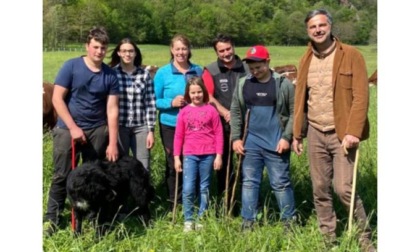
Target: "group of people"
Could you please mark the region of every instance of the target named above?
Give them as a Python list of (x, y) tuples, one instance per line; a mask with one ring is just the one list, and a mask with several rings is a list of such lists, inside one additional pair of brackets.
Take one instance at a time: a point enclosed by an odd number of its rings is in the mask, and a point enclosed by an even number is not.
[[(233, 152), (237, 153), (241, 162), (241, 211), (243, 231), (252, 231), (257, 220), (260, 188), (264, 167), (267, 168), (268, 177), (279, 208), (281, 220), (287, 228), (295, 222), (296, 214), (293, 186), (290, 177), (290, 158), (292, 149), (299, 156), (303, 151), (303, 139), (307, 137), (307, 147), (315, 208), (321, 233), (332, 246), (336, 243), (336, 215), (333, 207), (332, 186), (344, 207), (350, 209), (355, 155), (359, 142), (368, 138), (369, 126), (367, 117), (369, 94), (365, 61), (357, 49), (340, 41), (332, 32), (332, 18), (328, 10), (318, 9), (309, 12), (304, 21), (310, 42), (299, 64), (296, 88), (289, 80), (270, 70), (270, 53), (264, 45), (255, 45), (248, 49), (243, 60), (235, 52), (234, 43), (230, 35), (218, 34), (212, 43), (218, 59), (204, 68), (191, 62), (191, 41), (184, 35), (173, 36), (170, 45), (171, 62), (158, 69), (153, 81), (147, 71), (140, 67), (142, 60), (140, 49), (130, 38), (124, 38), (113, 50), (110, 64), (103, 63), (109, 41), (107, 33), (103, 28), (92, 28), (86, 40), (86, 55), (65, 62), (55, 80), (53, 103), (59, 117), (57, 124), (53, 131), (53, 150), (54, 172), (50, 189), (45, 219), (51, 223), (52, 231), (56, 230), (66, 197), (65, 182), (71, 169), (72, 149), (79, 153), (84, 162), (106, 158), (113, 162), (123, 155), (132, 155), (139, 159), (146, 169), (150, 170), (150, 153), (155, 141), (154, 130), (159, 110), (159, 129), (166, 160), (165, 179), (170, 209), (179, 202), (183, 207), (185, 232), (202, 228), (200, 221), (209, 205), (212, 170), (216, 171), (218, 197), (228, 197), (232, 194)], [(354, 215), (361, 231), (360, 241), (363, 251), (375, 251), (371, 238), (371, 233), (362, 201), (356, 194)], [(198, 194), (199, 212), (194, 216), (194, 204)]]

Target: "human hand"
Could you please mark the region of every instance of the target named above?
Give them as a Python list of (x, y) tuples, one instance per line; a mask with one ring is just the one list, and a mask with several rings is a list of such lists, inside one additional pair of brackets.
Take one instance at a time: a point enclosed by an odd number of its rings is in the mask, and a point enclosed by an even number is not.
[(153, 148), (154, 144), (154, 133), (150, 131), (147, 136), (146, 143), (146, 148), (149, 149)]
[(352, 148), (358, 147), (360, 140), (359, 138), (352, 135), (346, 134), (343, 139), (342, 144), (341, 144), (346, 155), (347, 155), (347, 149)]
[(106, 151), (106, 157), (109, 161), (113, 162), (117, 161), (119, 153), (118, 152), (118, 147), (115, 145), (108, 145)]
[(177, 96), (173, 99), (171, 103), (172, 107), (183, 107), (185, 104), (184, 96), (180, 95)]
[(232, 149), (233, 149), (235, 153), (242, 155), (246, 154), (244, 152), (243, 141), (241, 140), (235, 140), (232, 145)]
[(83, 144), (87, 143), (86, 142), (86, 137), (82, 129), (76, 126), (75, 128), (69, 129), (70, 134), (73, 141), (82, 143)]
[(226, 111), (228, 112), (224, 113), (224, 117), (223, 115), (224, 120), (228, 123), (230, 122), (230, 117), (231, 119), (230, 115), (230, 111)]
[(182, 172), (182, 162), (180, 160), (179, 156), (175, 156), (174, 159), (174, 167), (176, 171), (176, 172), (180, 173), (178, 172)]
[(280, 139), (280, 140), (277, 145), (276, 151), (281, 154), (284, 152), (288, 151), (290, 148), (290, 144), (287, 140), (283, 139)]
[(303, 142), (300, 138), (299, 140), (294, 138), (292, 144), (293, 151), (299, 156), (300, 155), (303, 153)]
[(213, 166), (214, 170), (220, 170), (222, 166), (222, 156), (220, 155), (216, 155), (216, 157), (214, 161)]

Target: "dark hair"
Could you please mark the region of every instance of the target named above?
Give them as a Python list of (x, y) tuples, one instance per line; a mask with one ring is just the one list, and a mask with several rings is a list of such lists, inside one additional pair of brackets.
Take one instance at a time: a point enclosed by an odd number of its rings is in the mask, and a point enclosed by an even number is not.
[(323, 9), (315, 9), (317, 10), (312, 10), (309, 12), (308, 13), (304, 21), (305, 25), (307, 24), (310, 19), (317, 15), (324, 15), (326, 16), (328, 20), (327, 20), (330, 25), (332, 25), (333, 21), (332, 16), (327, 10)]
[(140, 50), (134, 41), (130, 38), (123, 38), (114, 49), (111, 55), (111, 60), (109, 64), (110, 67), (113, 67), (120, 63), (120, 56), (118, 55), (118, 51), (119, 51), (122, 44), (130, 44), (133, 46), (136, 53), (136, 55), (134, 59), (134, 66), (139, 67), (141, 66), (142, 62), (142, 55)]
[(191, 103), (191, 99), (189, 95), (190, 87), (192, 85), (196, 85), (200, 86), (203, 91), (203, 103), (208, 103), (209, 101), (209, 94), (207, 90), (201, 77), (195, 76), (193, 77), (191, 77), (187, 82), (187, 84), (185, 90), (184, 98), (187, 103)]
[(232, 39), (229, 35), (223, 34), (222, 35), (221, 33), (217, 35), (212, 41), (213, 47), (216, 52), (217, 50), (217, 48), (216, 47), (219, 42), (226, 43), (230, 43), (233, 47), (234, 45), (234, 43)]
[(93, 39), (98, 42), (99, 42), (104, 45), (108, 45), (109, 43), (109, 39), (108, 34), (105, 28), (103, 27), (93, 27), (89, 32), (86, 41), (87, 44), (90, 44), (91, 40)]
[[(174, 44), (176, 41), (180, 41), (186, 46), (187, 46), (189, 52), (188, 57), (188, 62), (192, 56), (191, 49), (191, 43), (189, 39), (184, 35), (180, 34), (176, 34), (171, 40), (170, 44), (170, 48), (173, 48)], [(172, 53), (170, 49), (171, 59), (174, 59), (174, 55)]]

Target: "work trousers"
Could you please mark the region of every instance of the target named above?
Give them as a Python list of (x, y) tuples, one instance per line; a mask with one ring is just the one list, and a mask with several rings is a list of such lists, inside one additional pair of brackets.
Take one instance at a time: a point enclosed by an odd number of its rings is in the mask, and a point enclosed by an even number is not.
[[(64, 209), (65, 201), (67, 195), (66, 188), (66, 180), (72, 168), (72, 141), (70, 133), (68, 129), (60, 128), (56, 126), (53, 130), (53, 152), (54, 172), (50, 188), (47, 206), (47, 211), (44, 218), (56, 224), (58, 224), (60, 216)], [(86, 130), (84, 132), (87, 142), (83, 144), (79, 143), (75, 143), (75, 164), (77, 164), (81, 155), (81, 157), (83, 162), (92, 161), (99, 159), (105, 159), (105, 153), (109, 141), (108, 136), (108, 127), (104, 125), (99, 127)]]
[[(314, 203), (321, 232), (325, 235), (335, 238), (336, 224), (336, 214), (333, 205), (332, 185), (339, 199), (349, 212), (350, 207), (353, 177), (356, 148), (348, 149), (348, 155), (345, 154), (335, 130), (326, 132), (322, 132), (309, 125), (307, 142), (311, 177), (313, 190)], [(362, 238), (370, 238), (371, 231), (368, 225), (365, 210), (362, 201), (356, 193), (355, 198), (354, 216), (362, 232)]]
[(165, 179), (167, 188), (167, 192), (169, 196), (169, 200), (172, 205), (175, 201), (175, 192), (177, 189), (177, 203), (182, 204), (182, 171), (178, 176), (178, 188), (175, 188), (176, 184), (176, 179), (177, 173), (174, 167), (174, 163), (173, 148), (174, 143), (175, 127), (168, 126), (163, 124), (159, 123), (160, 132), (162, 143), (164, 150), (166, 160)]

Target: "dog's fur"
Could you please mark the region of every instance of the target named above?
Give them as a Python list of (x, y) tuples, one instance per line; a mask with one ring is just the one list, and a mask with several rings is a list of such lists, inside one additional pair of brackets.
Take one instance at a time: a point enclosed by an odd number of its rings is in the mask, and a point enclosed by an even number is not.
[(97, 218), (95, 227), (97, 235), (101, 236), (105, 233), (121, 208), (122, 205), (127, 204), (130, 196), (138, 208), (136, 212), (146, 224), (150, 219), (149, 204), (155, 195), (155, 191), (150, 181), (150, 176), (139, 160), (135, 158), (127, 156), (123, 156), (117, 162), (99, 161), (84, 163), (70, 172), (67, 181), (67, 192), (75, 215), (76, 223), (75, 234), (82, 234), (82, 223), (83, 219), (90, 216)]

